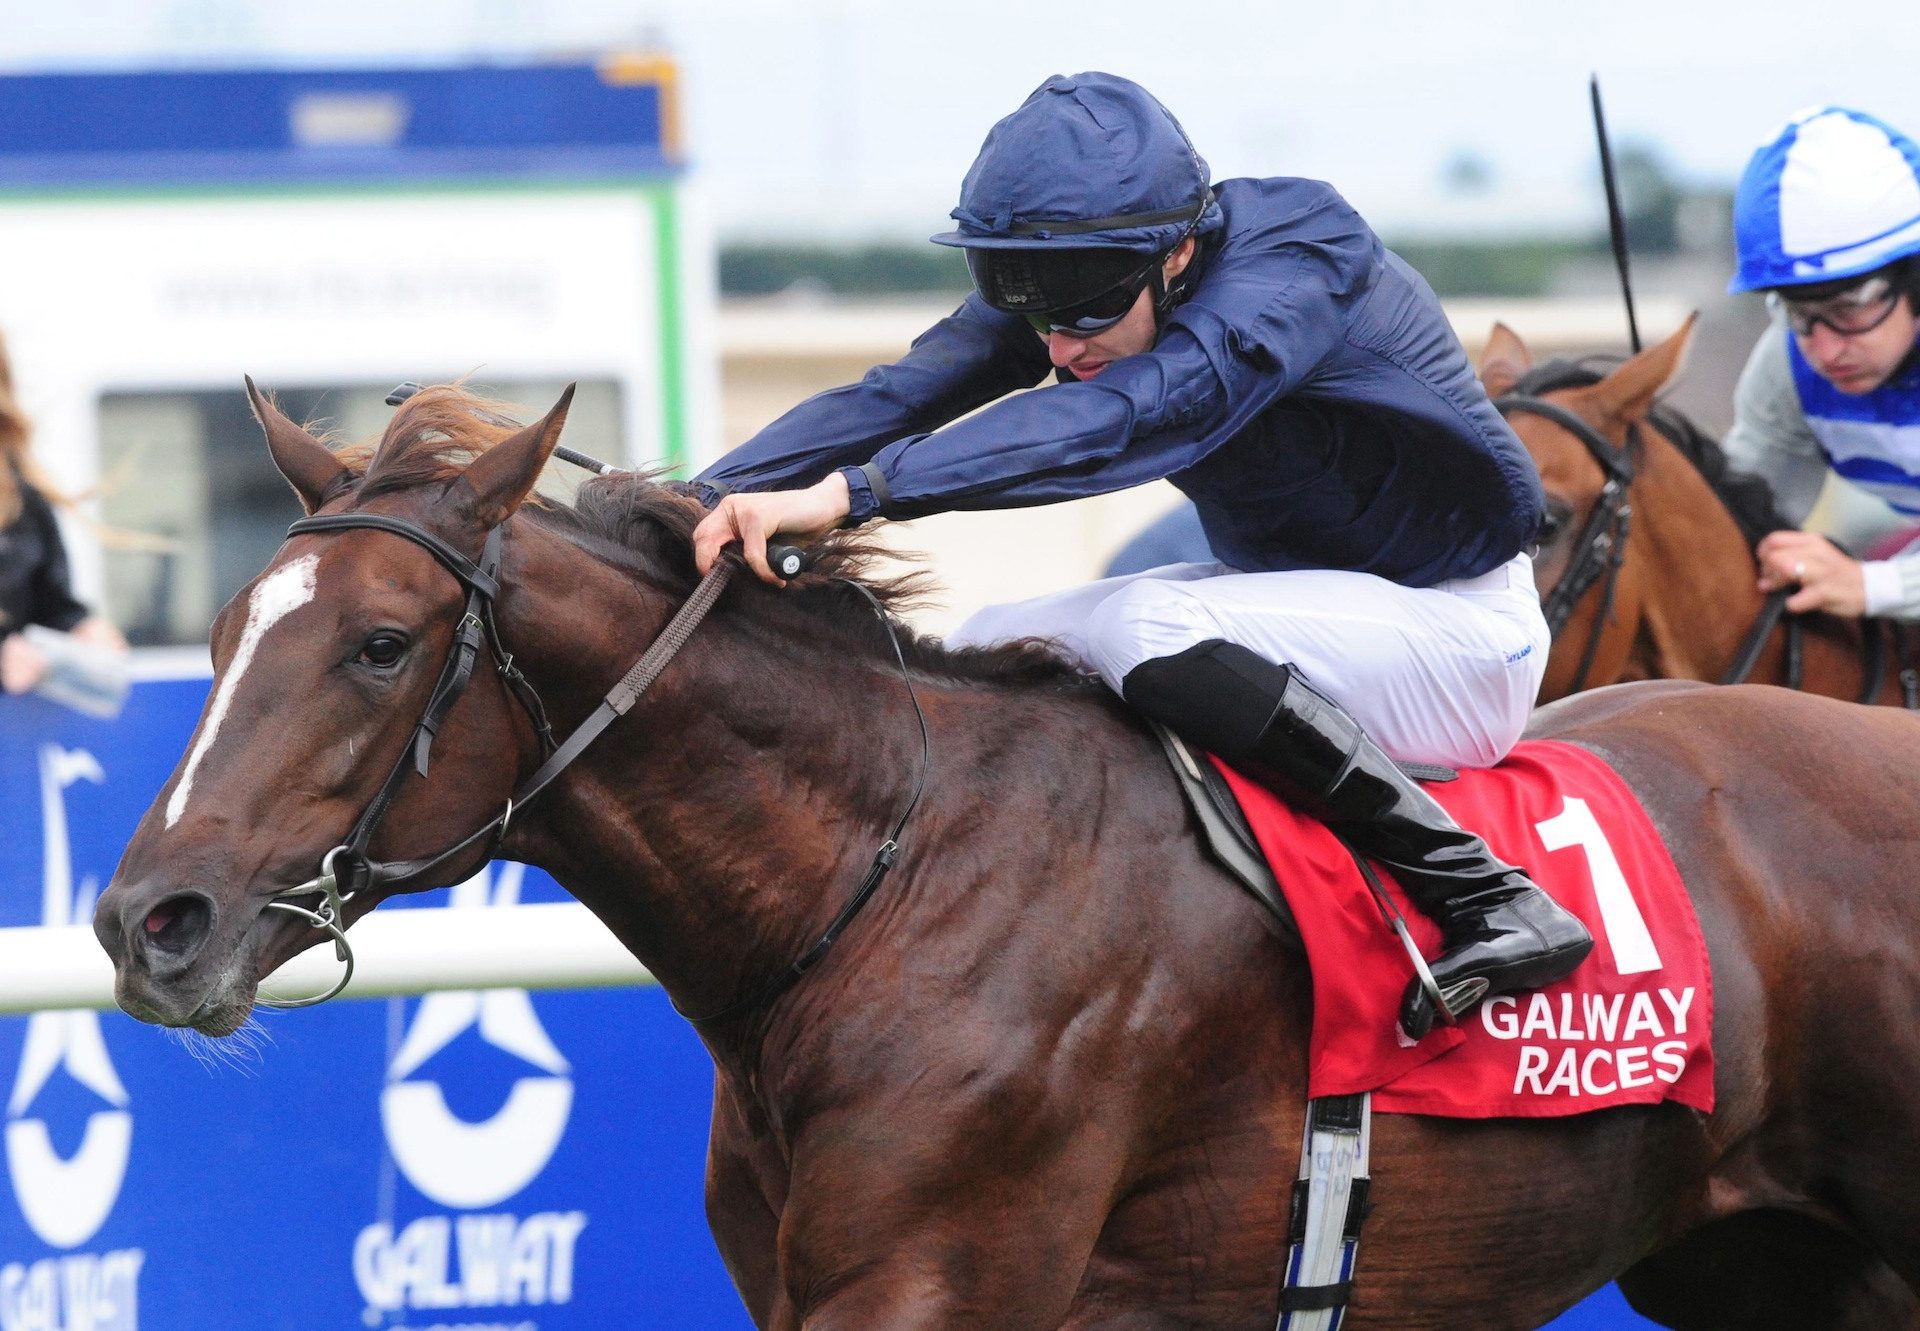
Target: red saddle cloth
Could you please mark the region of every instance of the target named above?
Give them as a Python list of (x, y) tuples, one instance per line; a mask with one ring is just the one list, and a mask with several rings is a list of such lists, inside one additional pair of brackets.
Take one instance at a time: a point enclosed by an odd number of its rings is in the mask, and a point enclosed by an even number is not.
[[(1590, 751), (1557, 741), (1524, 742), (1497, 768), (1463, 771), (1459, 780), (1425, 787), (1459, 823), (1483, 835), (1496, 855), (1521, 867), (1591, 929), (1597, 946), (1571, 977), (1544, 990), (1494, 997), (1454, 1027), (1440, 1027), (1412, 1048), (1402, 1045), (1396, 1026), (1398, 1003), (1413, 970), (1348, 851), (1322, 824), (1293, 810), (1267, 789), (1221, 763), (1301, 927), (1312, 975), (1315, 1017), (1310, 1046), (1309, 1094), (1315, 1097), (1373, 1091), (1376, 1110), (1461, 1117), (1558, 1116), (1669, 1098), (1704, 1112), (1713, 1109), (1712, 998), (1708, 958), (1694, 910), (1666, 848), (1634, 795), (1610, 767)], [(1439, 953), (1439, 932), (1382, 871), (1382, 879), (1428, 958)]]

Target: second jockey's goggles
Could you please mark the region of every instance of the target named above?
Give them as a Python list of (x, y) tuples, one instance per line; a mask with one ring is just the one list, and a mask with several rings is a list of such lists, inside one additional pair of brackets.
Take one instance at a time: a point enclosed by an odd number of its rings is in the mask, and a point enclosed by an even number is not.
[[(967, 248), (968, 268), (977, 291), (993, 308), (1022, 316), (1039, 334), (1061, 333), (1075, 337), (1091, 337), (1118, 324), (1132, 310), (1141, 292), (1151, 284), (1168, 257), (1191, 235), (1212, 196), (1209, 192), (1194, 208), (1181, 210), (1172, 220), (1185, 220), (1186, 226), (1173, 242), (1144, 257), (1138, 250), (1081, 247)], [(1140, 221), (1136, 218), (1098, 219), (1099, 224)]]
[(1856, 336), (1876, 329), (1890, 318), (1898, 304), (1902, 290), (1884, 276), (1874, 275), (1865, 280), (1815, 298), (1789, 296), (1781, 289), (1770, 293), (1769, 303), (1782, 314), (1794, 334), (1803, 338), (1810, 337), (1817, 325), (1824, 325), (1839, 336)]

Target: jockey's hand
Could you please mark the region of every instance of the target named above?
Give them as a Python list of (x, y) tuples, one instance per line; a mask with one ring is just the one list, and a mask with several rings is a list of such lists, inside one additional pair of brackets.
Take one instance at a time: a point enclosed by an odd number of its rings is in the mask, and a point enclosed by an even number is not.
[(763, 580), (780, 587), (786, 584), (768, 565), (766, 544), (777, 534), (791, 534), (800, 538), (817, 537), (839, 526), (851, 509), (845, 477), (836, 471), (807, 489), (726, 495), (694, 529), (693, 542), (697, 568), (703, 576), (710, 571), (728, 545), (738, 540), (745, 563)]
[(23, 694), (33, 689), (45, 678), (50, 664), (45, 654), (19, 634), (10, 634), (0, 641), (0, 688), (10, 694)]
[(1866, 607), (1865, 579), (1860, 564), (1819, 533), (1801, 531), (1778, 531), (1765, 536), (1756, 550), (1760, 571), (1758, 586), (1762, 594), (1798, 584), (1799, 590), (1789, 596), (1784, 606), (1793, 613), (1819, 610), (1846, 617), (1862, 617)]

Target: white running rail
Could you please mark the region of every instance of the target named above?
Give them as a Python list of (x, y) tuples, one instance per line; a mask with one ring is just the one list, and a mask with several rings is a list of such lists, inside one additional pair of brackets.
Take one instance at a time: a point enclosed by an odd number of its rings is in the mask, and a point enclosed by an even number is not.
[[(590, 912), (574, 902), (506, 906), (425, 908), (377, 911), (360, 920), (351, 930), (356, 972), (341, 998), (370, 998), (435, 991), (497, 988), (568, 989), (629, 986), (652, 983), (652, 977)], [(112, 966), (90, 927), (0, 927), (0, 1014), (114, 1007)], [(288, 962), (262, 986), (277, 997), (294, 998), (327, 992), (341, 971), (332, 947), (322, 943)]]

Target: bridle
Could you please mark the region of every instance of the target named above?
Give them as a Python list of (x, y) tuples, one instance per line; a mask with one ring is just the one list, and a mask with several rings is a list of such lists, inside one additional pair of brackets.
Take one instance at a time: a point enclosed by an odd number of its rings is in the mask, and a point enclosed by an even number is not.
[[(606, 729), (638, 700), (689, 639), (740, 565), (731, 556), (715, 563), (648, 648), (594, 710), (563, 742), (555, 743), (542, 701), (503, 646), (494, 615), (505, 523), (491, 530), (477, 564), (416, 523), (382, 514), (346, 513), (303, 518), (289, 526), (287, 536), (358, 529), (385, 531), (423, 547), (463, 585), (468, 597), (440, 676), (404, 751), (341, 845), (325, 853), (318, 877), (274, 894), (266, 907), (294, 914), (331, 935), (344, 973), (326, 994), (300, 999), (258, 998), (263, 1006), (285, 1009), (312, 1006), (338, 996), (352, 979), (354, 964), (344, 916), (347, 904), (375, 887), (395, 888), (414, 883), (484, 842), (490, 859), (506, 835), (514, 813), (532, 801)], [(499, 675), (527, 713), (541, 744), (543, 762), (507, 801), (503, 811), (456, 844), (425, 860), (376, 862), (367, 848), (410, 770), (426, 777), (432, 744), (442, 722), (469, 684), (482, 642), (490, 648)], [(892, 623), (869, 589), (853, 579), (841, 579), (864, 595), (881, 616), (920, 724), (921, 765), (912, 796), (879, 849), (863, 881), (812, 948), (760, 990), (725, 1010), (687, 1018), (699, 1024), (737, 1015), (767, 1004), (816, 965), (881, 883), (897, 855), (901, 835), (924, 790), (929, 754), (928, 729)], [(295, 901), (318, 893), (320, 900), (309, 907)]]
[[(345, 933), (345, 906), (374, 887), (396, 888), (419, 879), (487, 840), (489, 858), (506, 834), (513, 815), (558, 776), (612, 720), (627, 710), (686, 639), (719, 595), (734, 565), (724, 561), (705, 579), (642, 658), (593, 714), (561, 744), (556, 745), (542, 702), (502, 644), (494, 614), (505, 525), (494, 527), (476, 564), (423, 527), (403, 519), (367, 512), (306, 517), (291, 524), (287, 536), (347, 530), (378, 530), (399, 536), (427, 550), (467, 591), (465, 606), (439, 678), (409, 741), (384, 782), (354, 824), (345, 841), (324, 855), (319, 877), (275, 894), (267, 906), (303, 917), (333, 936), (336, 956), (346, 967), (337, 984), (323, 995), (300, 999), (260, 998), (264, 1005), (276, 1008), (310, 1007), (338, 995), (352, 978), (353, 954)], [(410, 771), (427, 776), (432, 743), (443, 721), (469, 685), (482, 642), (490, 648), (498, 673), (527, 713), (541, 744), (543, 763), (513, 795), (499, 815), (448, 849), (422, 861), (375, 862), (368, 855), (370, 842)], [(309, 908), (294, 901), (318, 892), (321, 901)]]
[[(543, 704), (503, 646), (494, 616), (504, 526), (493, 529), (477, 564), (433, 534), (406, 520), (379, 514), (358, 513), (307, 517), (290, 525), (287, 536), (355, 529), (381, 530), (400, 536), (427, 550), (466, 590), (465, 606), (439, 677), (409, 740), (387, 777), (341, 844), (324, 855), (320, 877), (275, 894), (266, 907), (298, 915), (334, 936), (336, 956), (346, 967), (337, 985), (324, 995), (291, 1001), (264, 996), (259, 1001), (272, 1008), (294, 1008), (314, 1005), (338, 994), (352, 977), (353, 951), (345, 936), (344, 905), (377, 884), (399, 884), (437, 867), (485, 835), (503, 836), (514, 806), (511, 800), (506, 811), (473, 836), (425, 862), (377, 863), (369, 857), (368, 846), (410, 771), (427, 776), (433, 740), (445, 718), (468, 687), (483, 640), (491, 649), (498, 672), (528, 715), (546, 757), (556, 749)], [(311, 909), (292, 900), (317, 892), (322, 899)]]
[(1561, 426), (1581, 442), (1606, 475), (1606, 481), (1573, 546), (1566, 572), (1543, 602), (1543, 612), (1552, 638), (1557, 639), (1577, 604), (1597, 580), (1604, 579), (1600, 604), (1569, 693), (1581, 691), (1591, 670), (1605, 624), (1611, 616), (1631, 522), (1630, 490), (1642, 451), (1637, 425), (1628, 425), (1625, 448), (1617, 448), (1582, 417), (1562, 405), (1531, 394), (1513, 393), (1493, 399), (1493, 405), (1504, 415), (1517, 411), (1540, 416)]

